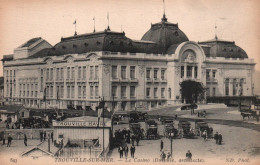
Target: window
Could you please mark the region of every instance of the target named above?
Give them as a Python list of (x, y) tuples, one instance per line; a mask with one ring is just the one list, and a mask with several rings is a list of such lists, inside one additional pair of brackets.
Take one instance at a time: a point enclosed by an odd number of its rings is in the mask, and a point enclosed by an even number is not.
[(206, 88), (206, 95), (209, 96), (210, 96), (210, 88)]
[(75, 77), (75, 70), (73, 66), (71, 70), (72, 76), (71, 76), (73, 80)]
[(78, 98), (81, 98), (81, 86), (78, 86)]
[(71, 91), (72, 89), (71, 94), (71, 98), (74, 98), (75, 91), (74, 93), (75, 89), (74, 86), (71, 86)]
[(112, 78), (115, 79), (117, 78), (117, 66), (112, 66)]
[(161, 88), (161, 98), (165, 98), (165, 88)]
[(78, 78), (81, 79), (81, 67), (78, 67)]
[(158, 78), (158, 69), (154, 69), (154, 79), (157, 80)]
[(61, 86), (61, 98), (65, 97), (64, 96), (64, 86)]
[(121, 66), (121, 77), (122, 79), (126, 79), (126, 66)]
[(135, 79), (135, 66), (131, 66), (130, 69), (130, 77), (131, 79)]
[(135, 97), (135, 86), (130, 86), (130, 97)]
[(15, 79), (16, 74), (15, 69), (13, 72), (14, 77)]
[(242, 96), (243, 94), (243, 89), (244, 79), (240, 79), (240, 88), (239, 95)]
[(215, 80), (216, 76), (216, 72), (217, 71), (213, 70), (212, 75), (212, 76)]
[(229, 79), (226, 79), (225, 82), (225, 95), (228, 96), (229, 94)]
[(99, 95), (99, 90), (98, 86), (95, 86), (95, 96), (98, 97)]
[(196, 78), (198, 77), (198, 68), (199, 67), (195, 66), (194, 75), (195, 73), (194, 78)]
[(24, 114), (26, 113), (22, 112), (22, 117), (26, 116)]
[(94, 73), (93, 66), (90, 66), (90, 80), (93, 80), (94, 76)]
[(171, 88), (169, 88), (168, 91), (169, 99), (171, 99)]
[(50, 80), (53, 80), (53, 68), (51, 68), (50, 73)]
[(187, 66), (187, 76), (188, 78), (192, 77), (192, 66)]
[(64, 77), (64, 71), (62, 67), (61, 69), (61, 76), (60, 76), (62, 80)]
[(59, 78), (59, 68), (57, 68), (56, 71), (56, 80), (60, 79)]
[(126, 86), (121, 86), (121, 98), (127, 97), (126, 96)]
[(210, 77), (210, 70), (207, 69), (206, 72), (206, 79), (209, 79)]
[(67, 86), (67, 98), (70, 98), (70, 86)]
[(83, 86), (83, 97), (86, 98), (86, 86)]
[(67, 70), (67, 79), (70, 79), (70, 67), (68, 67)]
[(161, 71), (161, 79), (164, 80), (165, 80), (165, 71), (167, 70), (163, 69)]
[(117, 96), (117, 86), (112, 86), (112, 96)]
[(150, 88), (146, 88), (146, 96), (149, 97), (150, 97)]
[(181, 78), (185, 77), (184, 76), (184, 66), (181, 66)]
[(151, 78), (150, 71), (150, 69), (147, 69), (146, 72), (146, 78), (149, 79)]
[(157, 98), (158, 97), (157, 92), (158, 94), (158, 88), (154, 88), (154, 98)]
[(100, 77), (97, 75), (99, 75), (98, 71), (99, 73), (99, 69), (98, 66), (95, 66), (95, 80), (96, 80)]
[(86, 66), (83, 66), (83, 79), (87, 78), (86, 77)]
[(49, 69), (47, 69), (46, 74), (46, 80), (50, 79), (49, 78)]
[(131, 111), (132, 110), (136, 109), (135, 108), (136, 101), (135, 103), (135, 101), (131, 101), (130, 104)]
[(43, 69), (41, 69), (41, 76), (43, 76)]
[(53, 86), (51, 86), (50, 89), (50, 97), (53, 97)]
[(216, 96), (216, 88), (214, 86), (212, 89), (212, 95), (215, 96)]
[(238, 86), (237, 81), (235, 78), (233, 81), (233, 95), (235, 96), (237, 94), (237, 90)]
[(90, 86), (90, 96), (93, 97), (94, 95), (94, 87), (92, 86)]

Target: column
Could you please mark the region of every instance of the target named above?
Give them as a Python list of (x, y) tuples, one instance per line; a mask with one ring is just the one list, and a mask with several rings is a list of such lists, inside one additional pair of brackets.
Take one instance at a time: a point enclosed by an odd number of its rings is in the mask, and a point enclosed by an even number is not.
[(192, 66), (192, 78), (195, 78), (195, 68), (196, 67)]

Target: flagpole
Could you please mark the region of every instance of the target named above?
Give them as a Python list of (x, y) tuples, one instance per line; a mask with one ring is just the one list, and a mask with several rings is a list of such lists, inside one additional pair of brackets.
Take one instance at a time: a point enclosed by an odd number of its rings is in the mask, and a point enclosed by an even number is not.
[(104, 124), (105, 126), (104, 119), (104, 108), (105, 104), (104, 97), (103, 95), (103, 103), (104, 101), (103, 105), (102, 109), (103, 108), (103, 157), (105, 153), (104, 152), (105, 152), (104, 141), (105, 140), (104, 137)]
[(95, 32), (95, 17), (93, 18), (94, 22), (94, 31), (92, 32)]

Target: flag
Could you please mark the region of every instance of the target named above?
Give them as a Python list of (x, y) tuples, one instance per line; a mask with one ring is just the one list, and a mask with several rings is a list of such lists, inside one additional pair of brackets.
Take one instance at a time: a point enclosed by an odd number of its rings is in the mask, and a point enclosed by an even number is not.
[(75, 24), (76, 24), (76, 20), (72, 23)]
[(45, 86), (44, 91), (43, 101), (46, 101), (46, 88)]

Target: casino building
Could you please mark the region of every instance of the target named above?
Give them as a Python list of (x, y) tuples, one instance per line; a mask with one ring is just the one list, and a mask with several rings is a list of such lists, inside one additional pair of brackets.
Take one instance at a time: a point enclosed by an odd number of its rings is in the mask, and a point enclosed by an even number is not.
[(46, 92), (46, 103), (48, 107), (56, 106), (66, 109), (83, 109), (88, 108), (95, 109), (101, 97), (105, 97), (107, 109), (124, 110), (132, 110), (136, 108), (148, 109), (177, 104), (182, 104), (184, 101), (180, 93), (180, 82), (187, 80), (192, 80), (202, 82), (207, 89), (205, 102), (223, 102), (227, 104), (235, 103), (238, 99), (249, 100), (254, 94), (254, 90), (253, 75), (255, 64), (254, 60), (249, 58), (246, 52), (232, 41), (221, 40), (217, 36), (211, 40), (200, 42), (190, 41), (183, 31), (180, 29), (178, 24), (168, 22), (165, 13), (159, 23), (151, 24), (151, 28), (142, 36), (141, 40), (134, 40), (127, 37), (124, 32), (119, 32), (111, 31), (109, 27), (103, 31), (71, 36), (72, 37), (61, 38), (60, 42), (53, 46), (41, 38), (33, 38), (15, 49), (13, 54), (4, 56), (2, 60), (3, 62), (4, 84), (4, 98), (6, 103), (12, 104), (19, 101), (28, 107), (43, 108), (45, 103), (43, 97)]

